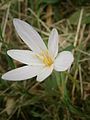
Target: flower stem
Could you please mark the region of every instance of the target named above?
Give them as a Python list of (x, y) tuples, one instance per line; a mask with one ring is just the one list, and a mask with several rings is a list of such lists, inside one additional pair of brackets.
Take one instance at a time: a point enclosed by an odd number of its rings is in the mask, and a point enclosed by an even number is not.
[(63, 99), (66, 89), (65, 91), (66, 88), (66, 85), (65, 76), (64, 72), (60, 73), (54, 72), (55, 74), (57, 84), (60, 91), (60, 93)]

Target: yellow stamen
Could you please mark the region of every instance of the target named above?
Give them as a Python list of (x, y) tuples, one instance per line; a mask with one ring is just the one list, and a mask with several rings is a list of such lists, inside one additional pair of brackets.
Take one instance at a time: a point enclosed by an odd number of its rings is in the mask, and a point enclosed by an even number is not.
[(47, 66), (51, 66), (53, 64), (53, 60), (49, 54), (48, 51), (44, 52), (43, 50), (40, 54), (37, 54), (37, 57)]

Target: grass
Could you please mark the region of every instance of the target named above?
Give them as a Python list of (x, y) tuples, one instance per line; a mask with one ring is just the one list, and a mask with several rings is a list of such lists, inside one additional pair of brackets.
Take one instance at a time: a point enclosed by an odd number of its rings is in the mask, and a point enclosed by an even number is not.
[(46, 44), (47, 44), (48, 39), (50, 32), (53, 27), (57, 28), (60, 37), (59, 46), (59, 51), (68, 50), (73, 52), (75, 59), (73, 64), (70, 70), (60, 73), (55, 72), (43, 82), (41, 83), (36, 82), (35, 78), (28, 80), (20, 82), (13, 82), (2, 80), (0, 77), (0, 120), (89, 120), (90, 118), (90, 79), (90, 4), (88, 0), (75, 0), (77, 1), (71, 0), (64, 1), (54, 0), (44, 0), (42, 1), (38, 0), (32, 1), (34, 0), (1, 0), (0, 3), (0, 76), (9, 70), (22, 66), (20, 63), (10, 58), (7, 54), (7, 50), (12, 48), (23, 49), (28, 49), (26, 45), (22, 41), (16, 34), (13, 24), (13, 18), (18, 18), (28, 22), (39, 32)]

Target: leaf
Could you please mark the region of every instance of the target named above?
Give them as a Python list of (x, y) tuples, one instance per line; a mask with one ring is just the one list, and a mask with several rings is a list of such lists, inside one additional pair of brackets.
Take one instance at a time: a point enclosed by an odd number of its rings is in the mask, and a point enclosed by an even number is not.
[(54, 4), (60, 1), (58, 0), (44, 0), (41, 2), (50, 4)]
[(13, 58), (10, 58), (6, 53), (6, 57), (8, 64), (8, 66), (14, 69), (15, 67), (15, 65), (12, 59)]
[(55, 91), (57, 87), (57, 85), (56, 80), (54, 75), (52, 74), (49, 78), (48, 77), (46, 81), (45, 79), (45, 83), (44, 81), (43, 86), (46, 92), (51, 95), (55, 95)]
[(67, 46), (64, 50), (63, 48), (63, 51), (71, 51), (75, 48), (74, 47), (73, 45), (71, 45)]
[(90, 14), (88, 15), (83, 19), (82, 23), (85, 24), (90, 24)]
[(79, 20), (80, 15), (80, 11), (82, 10), (79, 10), (77, 11), (70, 16), (69, 19), (70, 23), (74, 25), (77, 25)]
[[(81, 10), (77, 10), (79, 11), (74, 12), (69, 18), (70, 23), (73, 25), (77, 25), (80, 17), (80, 14)], [(89, 24), (90, 22), (90, 14), (85, 11), (83, 13), (82, 20), (81, 24)]]
[(37, 112), (33, 111), (31, 111), (32, 115), (37, 118), (42, 116), (41, 115), (41, 114)]
[(0, 27), (0, 41), (4, 40), (3, 39), (2, 32), (1, 25)]

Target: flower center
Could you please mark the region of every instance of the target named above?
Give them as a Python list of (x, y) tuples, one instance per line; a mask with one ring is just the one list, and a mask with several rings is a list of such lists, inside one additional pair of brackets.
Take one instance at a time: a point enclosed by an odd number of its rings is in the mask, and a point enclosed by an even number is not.
[(42, 60), (43, 63), (47, 66), (51, 66), (53, 64), (53, 60), (49, 54), (48, 51), (44, 52), (43, 51), (39, 54), (37, 54), (37, 57), (41, 60)]

